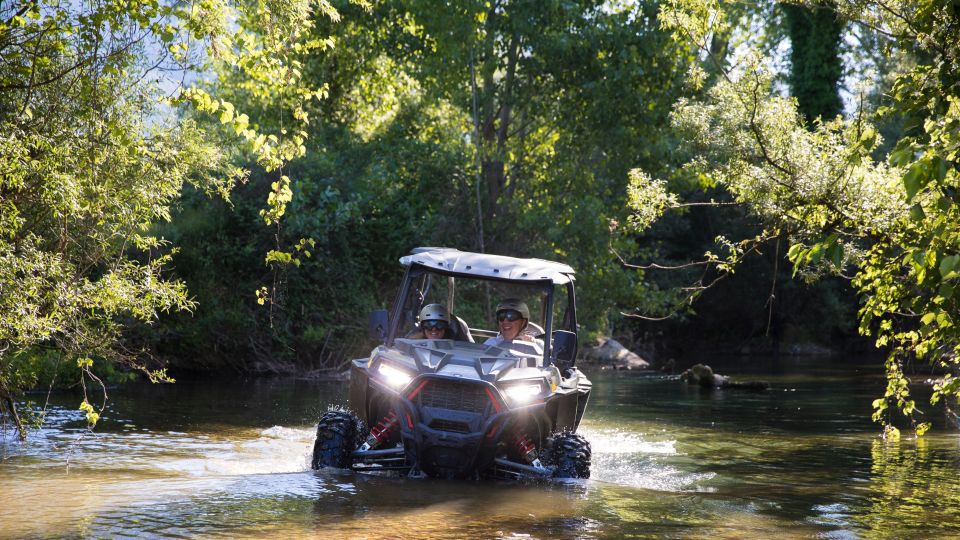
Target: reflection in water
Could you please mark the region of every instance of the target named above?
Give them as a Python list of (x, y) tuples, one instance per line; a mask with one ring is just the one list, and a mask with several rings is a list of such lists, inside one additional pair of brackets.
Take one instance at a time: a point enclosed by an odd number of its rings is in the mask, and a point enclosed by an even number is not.
[(960, 461), (956, 439), (925, 438), (917, 440), (889, 441), (874, 440), (871, 446), (872, 465), (870, 490), (867, 504), (862, 513), (852, 517), (861, 527), (877, 532), (870, 537), (881, 538), (883, 531), (897, 530), (902, 531), (904, 536), (936, 536), (937, 531), (947, 534), (952, 530), (955, 535), (960, 517)]
[(595, 375), (595, 393), (582, 429), (594, 449), (593, 477), (589, 481), (512, 483), (436, 481), (307, 469), (315, 428), (310, 424), (327, 405), (343, 402), (344, 385), (278, 381), (144, 387), (117, 392), (96, 434), (83, 435), (83, 420), (69, 395), (51, 408), (51, 424), (22, 445), (11, 438), (0, 440), (0, 537), (119, 537), (464, 538), (714, 538), (779, 537), (868, 538), (954, 536), (960, 533), (960, 455), (955, 436), (941, 432), (919, 442), (881, 443), (868, 419), (869, 398), (883, 385), (879, 378), (866, 377), (854, 366), (844, 370), (831, 366), (803, 366), (799, 377), (781, 365), (772, 390), (764, 393), (700, 392), (658, 375)]

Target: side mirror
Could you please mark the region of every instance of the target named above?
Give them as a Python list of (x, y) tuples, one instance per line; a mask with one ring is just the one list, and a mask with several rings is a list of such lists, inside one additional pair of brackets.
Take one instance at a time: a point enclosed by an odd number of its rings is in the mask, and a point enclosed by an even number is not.
[(553, 349), (554, 364), (561, 369), (574, 366), (578, 345), (578, 338), (576, 333), (564, 330), (557, 330), (553, 332), (552, 351)]
[(389, 318), (388, 311), (380, 309), (369, 312), (368, 317), (368, 334), (370, 338), (381, 341), (385, 340), (389, 326)]

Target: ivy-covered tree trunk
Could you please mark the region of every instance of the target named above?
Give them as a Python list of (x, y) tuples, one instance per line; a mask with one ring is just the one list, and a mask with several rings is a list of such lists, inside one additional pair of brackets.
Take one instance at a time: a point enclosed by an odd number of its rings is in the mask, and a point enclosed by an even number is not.
[(791, 64), (789, 83), (793, 96), (797, 98), (800, 112), (808, 122), (817, 118), (830, 119), (842, 112), (842, 104), (838, 90), (843, 71), (842, 60), (840, 56), (841, 34), (844, 26), (830, 0), (825, 0), (815, 5), (784, 5), (784, 22), (792, 44), (790, 56)]

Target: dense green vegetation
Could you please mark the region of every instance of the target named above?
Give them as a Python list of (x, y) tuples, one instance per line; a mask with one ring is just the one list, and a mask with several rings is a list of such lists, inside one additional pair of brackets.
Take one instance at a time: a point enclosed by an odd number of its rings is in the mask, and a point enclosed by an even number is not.
[[(689, 55), (658, 27), (656, 5), (608, 10), (602, 2), (495, 4), (463, 1), (454, 9), (438, 10), (433, 2), (381, 2), (369, 9), (340, 5), (343, 21), (321, 26), (338, 46), (304, 65), (304, 78), (326, 82), (329, 97), (313, 106), (307, 154), (291, 168), (293, 197), (281, 234), (288, 239), (315, 239), (312, 257), (284, 274), (271, 324), (248, 296), (234, 294), (237, 289), (251, 291), (264, 272), (256, 253), (269, 243), (269, 234), (253, 217), (268, 178), (255, 176), (234, 196), (236, 210), (202, 197), (191, 197), (165, 234), (183, 249), (174, 264), (200, 302), (195, 314), (175, 320), (175, 343), (160, 345), (217, 365), (273, 370), (334, 368), (348, 352), (363, 354), (364, 313), (391, 301), (401, 274), (396, 260), (416, 245), (447, 245), (469, 250), (564, 260), (580, 270), (580, 307), (585, 333), (604, 332), (620, 320), (617, 307), (660, 304), (644, 286), (642, 273), (623, 271), (610, 246), (630, 256), (642, 247), (615, 225), (628, 217), (623, 201), (628, 169), (638, 166), (668, 173), (672, 149), (668, 118), (672, 102), (681, 91)], [(270, 122), (269, 109), (257, 121)], [(624, 99), (625, 89), (639, 98)]]
[[(400, 256), (416, 245), (447, 245), (469, 250), (563, 260), (577, 269), (583, 339), (607, 332), (638, 346), (683, 345), (777, 352), (783, 344), (850, 342), (858, 330), (889, 351), (887, 395), (876, 402), (877, 418), (893, 432), (893, 407), (914, 418), (906, 373), (914, 360), (930, 360), (944, 375), (933, 398), (955, 399), (960, 385), (951, 374), (957, 354), (955, 282), (960, 273), (957, 219), (958, 77), (956, 4), (945, 0), (878, 2), (847, 0), (744, 5), (702, 0), (654, 2), (459, 2), (444, 5), (422, 0), (343, 2), (98, 0), (79, 7), (67, 2), (14, 2), (0, 7), (0, 395), (7, 412), (22, 389), (45, 383), (57, 364), (81, 371), (60, 378), (85, 384), (117, 363), (164, 378), (161, 368), (273, 373), (333, 369), (364, 348), (364, 313), (392, 301)], [(92, 423), (97, 409), (83, 400)]]
[[(886, 395), (874, 401), (875, 419), (884, 423), (887, 433), (896, 436), (892, 410), (899, 410), (922, 435), (930, 424), (915, 421), (916, 405), (910, 396), (906, 368), (913, 360), (929, 360), (944, 376), (936, 383), (932, 401), (955, 400), (960, 386), (953, 374), (960, 344), (955, 323), (957, 307), (954, 289), (960, 270), (956, 158), (960, 144), (960, 108), (956, 93), (960, 77), (955, 44), (960, 27), (956, 4), (949, 2), (904, 2), (882, 3), (843, 1), (834, 4), (837, 12), (864, 31), (875, 33), (883, 53), (907, 55), (910, 60), (888, 74), (893, 83), (877, 108), (864, 98), (850, 118), (807, 120), (800, 114), (796, 102), (771, 92), (773, 76), (763, 57), (745, 46), (737, 70), (721, 66), (722, 75), (701, 100), (681, 100), (674, 109), (673, 124), (694, 156), (688, 167), (710, 185), (719, 185), (763, 220), (763, 234), (744, 241), (748, 246), (769, 235), (790, 239), (788, 255), (797, 273), (850, 272), (861, 301), (859, 316), (861, 334), (875, 336), (877, 345), (888, 349)], [(662, 19), (678, 38), (708, 52), (712, 33), (727, 24), (718, 3), (676, 0), (664, 10)], [(873, 122), (894, 116), (908, 119), (892, 150), (877, 152), (882, 140)], [(637, 182), (638, 200), (664, 197), (662, 184)]]
[[(188, 74), (210, 70), (253, 96), (250, 101), (291, 112), (288, 133), (307, 121), (301, 104), (318, 93), (297, 76), (298, 59), (326, 46), (309, 28), (314, 16), (336, 15), (330, 7), (318, 2), (258, 2), (233, 5), (221, 0), (190, 2), (131, 1), (45, 2), (27, 1), (0, 4), (0, 248), (0, 410), (11, 415), (23, 434), (13, 403), (18, 392), (35, 384), (49, 362), (76, 367), (72, 384), (100, 383), (94, 362), (120, 363), (163, 380), (167, 374), (148, 364), (149, 354), (128, 330), (155, 323), (160, 313), (194, 308), (184, 283), (167, 274), (172, 250), (167, 240), (152, 233), (152, 224), (170, 219), (171, 208), (185, 186), (226, 197), (233, 184), (246, 175), (234, 159), (241, 152), (265, 170), (280, 170), (284, 162), (302, 153), (302, 135), (274, 133), (255, 126), (227, 100), (205, 90), (204, 82), (188, 88), (179, 81)], [(274, 221), (283, 211), (285, 182), (281, 178), (264, 214)], [(219, 113), (221, 130), (188, 114), (188, 110)], [(82, 407), (92, 425), (98, 419), (98, 409), (84, 397)], [(274, 258), (283, 258), (282, 249), (276, 247)]]

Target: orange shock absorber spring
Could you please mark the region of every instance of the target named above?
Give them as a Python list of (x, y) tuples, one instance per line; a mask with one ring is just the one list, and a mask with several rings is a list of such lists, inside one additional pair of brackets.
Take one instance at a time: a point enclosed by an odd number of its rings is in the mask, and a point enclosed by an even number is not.
[(391, 411), (371, 429), (370, 433), (365, 442), (366, 449), (373, 449), (388, 441), (393, 430), (397, 426), (399, 419), (394, 411)]

